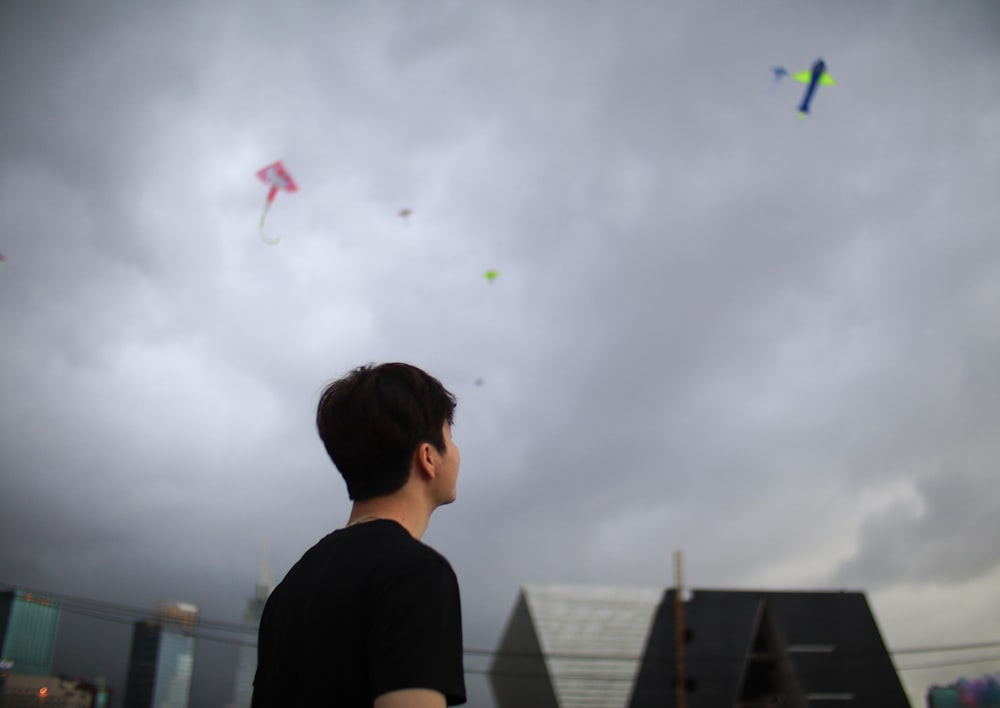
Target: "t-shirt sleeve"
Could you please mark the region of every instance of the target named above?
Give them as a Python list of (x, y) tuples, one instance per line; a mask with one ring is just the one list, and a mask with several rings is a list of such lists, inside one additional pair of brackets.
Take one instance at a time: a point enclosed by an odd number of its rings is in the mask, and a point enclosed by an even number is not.
[(373, 600), (373, 615), (368, 647), (372, 699), (391, 691), (413, 688), (433, 689), (444, 694), (448, 705), (457, 705), (465, 702), (463, 654), (460, 597), (457, 580), (451, 566), (441, 558), (427, 558), (399, 569)]

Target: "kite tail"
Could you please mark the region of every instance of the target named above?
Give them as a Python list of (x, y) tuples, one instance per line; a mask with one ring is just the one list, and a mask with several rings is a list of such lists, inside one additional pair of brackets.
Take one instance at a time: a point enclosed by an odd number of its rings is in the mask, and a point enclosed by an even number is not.
[(270, 200), (266, 206), (262, 214), (259, 227), (261, 239), (266, 243), (270, 245), (275, 245), (279, 243), (281, 237), (276, 237), (272, 239), (267, 236), (264, 230), (266, 217), (270, 207)]

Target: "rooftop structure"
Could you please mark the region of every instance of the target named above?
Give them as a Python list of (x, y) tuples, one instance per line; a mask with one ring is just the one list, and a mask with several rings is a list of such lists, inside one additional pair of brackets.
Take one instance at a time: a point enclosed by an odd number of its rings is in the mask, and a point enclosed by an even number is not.
[(606, 707), (611, 708), (804, 708), (851, 707), (911, 708), (863, 592), (818, 592), (695, 590), (678, 598), (675, 590), (621, 587), (553, 586), (522, 588), (488, 673), (499, 708), (530, 706), (534, 708)]
[(490, 681), (499, 707), (530, 706), (537, 708), (553, 708), (563, 706), (624, 706), (627, 701), (651, 624), (663, 592), (658, 588), (563, 586), (531, 586), (522, 588), (489, 671)]

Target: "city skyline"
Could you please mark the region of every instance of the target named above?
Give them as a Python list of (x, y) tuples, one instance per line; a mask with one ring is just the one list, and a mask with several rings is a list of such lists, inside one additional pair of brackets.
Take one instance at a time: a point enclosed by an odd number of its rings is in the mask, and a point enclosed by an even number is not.
[[(886, 647), (902, 677), (916, 666), (952, 670), (940, 685), (952, 685), (964, 676), (987, 677), (991, 674), (960, 668), (979, 666), (996, 660), (994, 656), (1000, 647), (1000, 637), (993, 641), (897, 647)], [(650, 603), (650, 611), (674, 591), (669, 585), (659, 588), (635, 586), (565, 586), (523, 586), (522, 591), (535, 592), (549, 604), (558, 602), (561, 591), (579, 594), (582, 599), (596, 606), (616, 590), (625, 594), (621, 602), (639, 607)], [(199, 616), (196, 624), (192, 624), (187, 631), (201, 648), (217, 644), (256, 651), (256, 631), (243, 622), (235, 623)], [(23, 592), (52, 598), (62, 605), (68, 604), (70, 615), (81, 613), (92, 617), (96, 607), (108, 615), (99, 622), (120, 622), (123, 617), (132, 617), (137, 623), (144, 623), (156, 618), (156, 612), (128, 606), (119, 606), (94, 599), (68, 596), (56, 597), (37, 588)], [(512, 660), (523, 668), (524, 653), (521, 649), (511, 652), (504, 650), (502, 632), (496, 647), (466, 647), (467, 674), (485, 676), (490, 662), (502, 668), (505, 664), (496, 662), (507, 657), (507, 664)], [(586, 655), (593, 660), (608, 659), (615, 665), (615, 671), (620, 671), (623, 655), (619, 648), (614, 651), (593, 650)], [(793, 590), (786, 588), (758, 588), (757, 592), (778, 594), (792, 592), (821, 594), (831, 589)], [(239, 655), (234, 653), (228, 662), (223, 662), (216, 676), (239, 671)], [(565, 653), (571, 646), (562, 638), (562, 650), (553, 652), (557, 663), (572, 658)], [(69, 673), (70, 678), (106, 683), (106, 674), (88, 676)], [(117, 701), (124, 694), (124, 682), (121, 686), (109, 685)], [(244, 618), (252, 605), (257, 606), (259, 596), (245, 600)], [(261, 575), (255, 587), (256, 592), (267, 586), (262, 582), (269, 572), (262, 568)], [(517, 613), (516, 602), (504, 622), (507, 626)], [(932, 661), (913, 662), (916, 657), (933, 657)], [(729, 591), (738, 594), (753, 592), (742, 589)], [(156, 605), (162, 607), (173, 603), (162, 601)], [(642, 652), (637, 652), (634, 658), (640, 661)], [(476, 663), (483, 664), (483, 668), (476, 668)], [(549, 656), (544, 650), (539, 656)], [(718, 593), (720, 589), (715, 587), (712, 592)], [(228, 701), (227, 708), (235, 701)]]

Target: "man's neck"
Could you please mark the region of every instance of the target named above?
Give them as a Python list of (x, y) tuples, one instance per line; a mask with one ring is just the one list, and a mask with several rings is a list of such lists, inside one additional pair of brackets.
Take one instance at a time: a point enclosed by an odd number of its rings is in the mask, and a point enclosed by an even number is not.
[(385, 519), (397, 522), (417, 540), (421, 539), (429, 522), (430, 512), (424, 511), (416, 504), (408, 502), (406, 499), (390, 496), (372, 499), (354, 503), (347, 525), (353, 524), (375, 519)]

